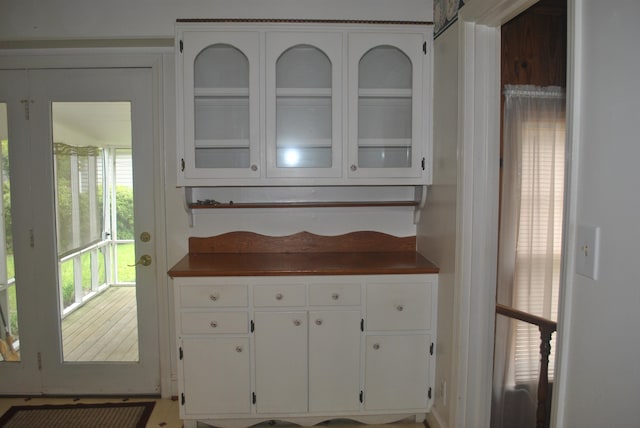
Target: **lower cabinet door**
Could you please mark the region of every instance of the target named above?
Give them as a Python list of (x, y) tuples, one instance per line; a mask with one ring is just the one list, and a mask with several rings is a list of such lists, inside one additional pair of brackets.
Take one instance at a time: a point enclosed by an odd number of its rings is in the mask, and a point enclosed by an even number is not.
[(220, 414), (249, 414), (251, 410), (250, 365), (249, 338), (187, 338), (182, 341), (183, 358), (182, 362), (183, 372), (184, 416), (190, 416)]
[(256, 409), (258, 413), (303, 413), (308, 411), (308, 404), (307, 323), (307, 313), (303, 311), (281, 312), (265, 312), (255, 312), (255, 331), (254, 335), (255, 357), (255, 373)]
[(359, 394), (360, 388), (360, 340), (361, 336), (360, 325), (360, 311), (310, 311), (309, 316), (309, 411), (314, 412), (345, 411), (358, 411), (360, 406)]
[(364, 406), (366, 410), (386, 410), (423, 409), (427, 407), (428, 397), (428, 390), (431, 383), (429, 377), (429, 362), (431, 357), (429, 353), (430, 335), (372, 335), (366, 337), (365, 364), (365, 379)]

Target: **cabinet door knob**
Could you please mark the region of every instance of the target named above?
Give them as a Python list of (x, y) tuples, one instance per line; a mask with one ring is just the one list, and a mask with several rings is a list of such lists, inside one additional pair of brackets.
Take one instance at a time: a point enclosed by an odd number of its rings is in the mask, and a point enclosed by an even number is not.
[(211, 320), (210, 325), (212, 328), (217, 328), (218, 324), (217, 321), (212, 321)]
[(241, 353), (243, 350), (242, 346), (236, 346), (235, 350), (237, 353)]
[(395, 308), (399, 311), (403, 311), (404, 310), (404, 306), (403, 305), (399, 305)]
[(278, 293), (278, 295), (277, 293), (275, 297), (276, 299), (277, 300), (281, 300), (283, 299), (283, 295), (282, 293)]
[(258, 166), (256, 164), (252, 164), (250, 168), (252, 171), (256, 171), (258, 170)]
[(350, 167), (351, 172), (352, 171), (356, 171), (357, 170), (357, 166), (354, 164), (353, 163)]
[(376, 344), (373, 344), (373, 349), (376, 350), (380, 349), (380, 345), (378, 343), (374, 343)]
[(315, 322), (315, 324), (319, 326), (323, 324), (323, 323), (322, 319), (316, 319)]
[(210, 300), (215, 302), (216, 301), (219, 299), (219, 295), (217, 293), (215, 294), (210, 294), (209, 299), (210, 297)]
[(295, 326), (299, 326), (301, 325), (301, 321), (296, 319), (296, 320), (293, 321), (293, 323)]
[(338, 300), (339, 298), (339, 294), (337, 293), (333, 293), (332, 296), (331, 296), (333, 300)]

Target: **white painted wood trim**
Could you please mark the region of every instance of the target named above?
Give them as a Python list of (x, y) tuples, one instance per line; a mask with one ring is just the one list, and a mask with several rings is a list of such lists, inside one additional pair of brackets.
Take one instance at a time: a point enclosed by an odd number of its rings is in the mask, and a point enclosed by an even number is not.
[(582, 60), (584, 49), (582, 42), (583, 38), (582, 11), (584, 3), (580, 0), (568, 0), (567, 50), (568, 54), (567, 60), (566, 125), (566, 149), (564, 211), (563, 228), (562, 271), (558, 311), (558, 324), (556, 344), (555, 374), (551, 413), (551, 426), (560, 427), (565, 426), (564, 404), (567, 391), (568, 357), (570, 346), (570, 323), (572, 316), (573, 281), (575, 269), (575, 252), (577, 213), (578, 205), (577, 201), (579, 176), (580, 131), (581, 127), (580, 107), (582, 103), (580, 89), (582, 85)]
[(457, 358), (452, 369), (452, 378), (456, 394), (451, 406), (449, 421), (451, 426), (462, 428), (468, 426), (489, 427), (490, 419), (494, 327), (495, 317), (495, 273), (497, 258), (498, 169), (499, 165), (500, 25), (531, 5), (535, 0), (476, 0), (462, 9), (459, 16), (460, 35), (459, 42), (459, 81), (460, 95), (458, 123), (461, 130), (459, 136), (458, 195), (457, 199), (458, 217), (456, 247), (456, 288), (454, 300), (454, 326), (453, 353)]
[(458, 204), (461, 222), (458, 226), (457, 263), (460, 268), (458, 280), (455, 312), (456, 326), (456, 353), (458, 359), (455, 367), (458, 398), (453, 404), (454, 426), (461, 427), (468, 426), (467, 421), (473, 421), (476, 427), (488, 426), (490, 421), (494, 315), (495, 307), (495, 268), (497, 261), (498, 164), (499, 160), (499, 113), (499, 29), (466, 22), (461, 25), (462, 100), (461, 105), (462, 130), (459, 141), (461, 157)]

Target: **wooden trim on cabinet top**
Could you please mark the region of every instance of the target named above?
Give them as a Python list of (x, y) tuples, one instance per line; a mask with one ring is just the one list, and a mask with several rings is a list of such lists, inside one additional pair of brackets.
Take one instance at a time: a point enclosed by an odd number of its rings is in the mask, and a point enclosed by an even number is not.
[(379, 20), (333, 20), (311, 19), (244, 19), (222, 18), (217, 19), (213, 18), (192, 18), (190, 19), (177, 19), (176, 23), (271, 23), (318, 24), (364, 24), (387, 25), (433, 25), (433, 21), (401, 21)]
[(255, 202), (229, 203), (209, 202), (205, 201), (203, 202), (188, 203), (188, 208), (193, 209), (213, 209), (246, 208), (311, 208), (348, 207), (389, 207), (400, 206), (415, 207), (419, 206), (419, 202), (415, 201), (336, 201), (292, 202)]
[(369, 231), (354, 232), (335, 236), (321, 236), (306, 231), (286, 236), (268, 236), (246, 231), (238, 231), (210, 237), (189, 237), (189, 254), (233, 253), (362, 253), (385, 252), (416, 252), (416, 236), (404, 237), (397, 237), (379, 232)]

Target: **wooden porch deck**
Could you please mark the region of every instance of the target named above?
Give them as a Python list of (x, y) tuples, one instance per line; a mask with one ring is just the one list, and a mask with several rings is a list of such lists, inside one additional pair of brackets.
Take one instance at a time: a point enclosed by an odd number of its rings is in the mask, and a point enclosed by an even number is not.
[(63, 352), (65, 362), (95, 362), (99, 361), (116, 362), (124, 362), (138, 361), (138, 341), (136, 291), (134, 286), (114, 286), (109, 288), (66, 317), (62, 322)]

